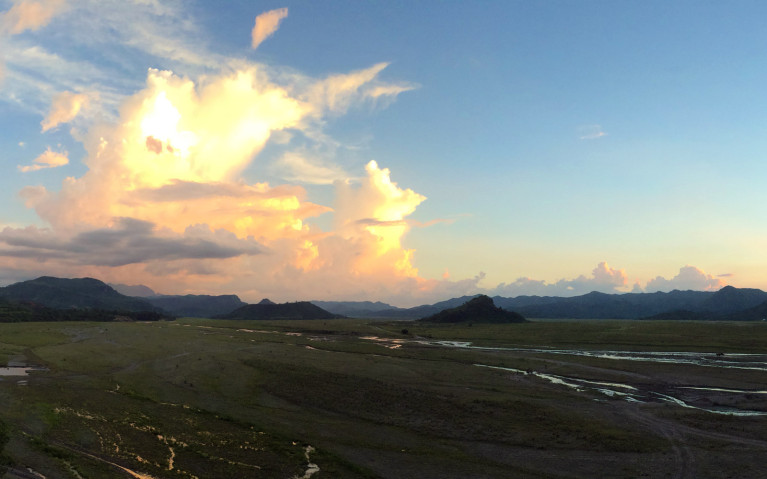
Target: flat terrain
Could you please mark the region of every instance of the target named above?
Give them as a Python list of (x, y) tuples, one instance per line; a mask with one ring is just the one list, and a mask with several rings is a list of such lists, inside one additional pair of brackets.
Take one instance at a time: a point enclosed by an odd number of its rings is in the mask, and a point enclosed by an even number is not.
[(0, 366), (35, 367), (27, 376), (0, 376), (0, 473), (2, 478), (237, 478), (597, 478), (767, 478), (762, 458), (767, 457), (767, 323), (600, 321), (550, 321), (501, 325), (422, 325), (417, 323), (343, 320), (265, 322), (184, 319), (170, 322), (0, 324)]

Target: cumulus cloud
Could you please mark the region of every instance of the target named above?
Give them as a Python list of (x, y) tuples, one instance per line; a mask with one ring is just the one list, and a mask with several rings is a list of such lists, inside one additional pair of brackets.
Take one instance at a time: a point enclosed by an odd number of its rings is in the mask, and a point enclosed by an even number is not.
[(605, 262), (601, 262), (591, 271), (591, 276), (581, 275), (573, 279), (561, 279), (552, 284), (542, 280), (535, 280), (524, 276), (511, 283), (502, 283), (490, 292), (502, 296), (514, 297), (524, 295), (553, 296), (576, 296), (595, 291), (606, 293), (617, 293), (628, 284), (627, 273), (622, 269), (614, 269)]
[(380, 169), (375, 161), (370, 161), (366, 167), (367, 177), (362, 179), (358, 186), (348, 181), (336, 183), (337, 193), (335, 212), (336, 231), (349, 238), (369, 238), (369, 254), (359, 260), (357, 268), (362, 271), (374, 271), (383, 265), (379, 260), (383, 257), (388, 257), (387, 262), (394, 264), (396, 269), (406, 276), (417, 276), (417, 270), (411, 265), (412, 250), (402, 249), (401, 240), (410, 227), (404, 219), (415, 211), (416, 207), (427, 198), (409, 189), (400, 189), (396, 182), (391, 181), (389, 168)]
[(265, 40), (277, 31), (282, 20), (288, 16), (288, 8), (281, 8), (262, 13), (256, 17), (254, 26), (251, 33), (252, 41), (252, 48), (255, 49)]
[(65, 0), (17, 0), (8, 11), (0, 15), (0, 33), (4, 33), (13, 35), (21, 33), (28, 30), (34, 31), (47, 25), (53, 17), (65, 7)]
[[(369, 162), (362, 178), (350, 179), (348, 173), (331, 161), (310, 155), (310, 148), (292, 146), (291, 137), (302, 136), (303, 145), (315, 142), (330, 114), (338, 114), (358, 103), (384, 96), (395, 96), (406, 89), (377, 78), (384, 65), (318, 80), (298, 74), (280, 76), (261, 65), (238, 62), (196, 80), (167, 71), (149, 69), (145, 86), (123, 101), (116, 121), (91, 124), (80, 136), (87, 154), (84, 160), (88, 170), (83, 176), (66, 178), (57, 192), (42, 186), (27, 186), (20, 195), (51, 228), (5, 231), (0, 241), (5, 244), (3, 265), (12, 268), (36, 268), (43, 260), (51, 273), (66, 271), (66, 275), (88, 275), (115, 282), (140, 283), (166, 291), (170, 283), (176, 292), (236, 292), (246, 298), (270, 297), (287, 300), (296, 296), (321, 298), (375, 297), (397, 301), (410, 297), (413, 302), (446, 285), (431, 284), (420, 278), (412, 264), (413, 251), (403, 247), (401, 241), (410, 227), (406, 219), (425, 198), (391, 181), (391, 171)], [(293, 184), (279, 185), (246, 181), (241, 173), (252, 164), (261, 162), (261, 153), (274, 135), (280, 136), (275, 143), (286, 151), (277, 164)], [(322, 184), (336, 187), (335, 209), (308, 201), (306, 189), (294, 183)], [(77, 98), (66, 95), (44, 123), (49, 129), (71, 118)], [(337, 230), (323, 231), (306, 220), (333, 212)]]
[(35, 159), (32, 165), (23, 166), (19, 165), (18, 169), (23, 172), (27, 172), (36, 171), (41, 169), (61, 167), (66, 165), (69, 163), (68, 154), (66, 151), (62, 152), (55, 152), (49, 147), (46, 151)]
[(41, 124), (43, 133), (63, 123), (67, 123), (73, 120), (78, 114), (82, 108), (86, 107), (89, 101), (88, 95), (84, 94), (78, 94), (66, 91), (58, 94), (53, 98), (51, 108), (49, 112)]
[(660, 291), (667, 292), (673, 290), (692, 290), (715, 291), (726, 285), (724, 281), (694, 266), (687, 265), (681, 268), (678, 274), (672, 278), (668, 279), (658, 276), (648, 282), (645, 288), (646, 292), (655, 292)]

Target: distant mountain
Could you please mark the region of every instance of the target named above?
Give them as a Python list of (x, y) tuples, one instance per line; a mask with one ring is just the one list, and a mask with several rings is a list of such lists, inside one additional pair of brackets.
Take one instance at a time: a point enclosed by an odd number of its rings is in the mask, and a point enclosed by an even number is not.
[(143, 299), (149, 303), (178, 317), (192, 317), (211, 318), (229, 313), (247, 304), (235, 295), (221, 295), (217, 296), (205, 295), (186, 295), (182, 296), (166, 295), (148, 297)]
[(343, 317), (343, 316), (331, 313), (309, 302), (300, 302), (277, 304), (252, 304), (244, 306), (235, 310), (230, 313), (218, 316), (221, 319), (262, 320), (277, 320), (334, 319)]
[(735, 288), (731, 286), (727, 286), (712, 294), (703, 301), (697, 310), (718, 313), (733, 313), (755, 307), (767, 301), (767, 292), (758, 289), (742, 288)]
[(510, 312), (496, 306), (491, 298), (485, 295), (481, 295), (471, 299), (460, 306), (446, 309), (434, 314), (421, 319), (419, 321), (438, 323), (519, 323), (526, 322), (525, 318), (521, 315), (515, 312)]
[(124, 296), (140, 297), (144, 298), (148, 297), (159, 296), (152, 289), (146, 286), (142, 285), (135, 285), (115, 284), (109, 283), (110, 288), (111, 287), (121, 294), (126, 295)]
[(113, 321), (154, 321), (166, 319), (161, 313), (153, 311), (110, 311), (99, 309), (56, 309), (33, 303), (11, 301), (0, 297), (0, 323), (29, 322), (88, 321), (108, 322)]
[(382, 302), (360, 301), (351, 301), (347, 302), (339, 301), (319, 301), (313, 300), (311, 303), (332, 313), (352, 317), (376, 317), (377, 313), (384, 312), (385, 316), (404, 309), (398, 308)]
[(44, 276), (36, 279), (13, 284), (0, 289), (0, 298), (4, 298), (12, 301), (32, 303), (50, 308), (65, 309), (95, 309), (115, 311), (157, 311), (156, 307), (142, 299), (122, 295), (106, 284), (96, 279), (90, 278), (65, 279)]
[(739, 311), (738, 312), (728, 313), (721, 315), (720, 319), (724, 320), (739, 321), (763, 321), (767, 320), (767, 301), (756, 306)]

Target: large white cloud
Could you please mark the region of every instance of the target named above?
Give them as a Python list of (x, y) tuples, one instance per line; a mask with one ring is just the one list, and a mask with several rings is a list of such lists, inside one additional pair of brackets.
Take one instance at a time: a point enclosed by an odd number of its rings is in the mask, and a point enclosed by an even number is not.
[(573, 279), (561, 279), (553, 283), (549, 283), (543, 280), (535, 280), (524, 276), (511, 283), (502, 283), (492, 290), (490, 294), (512, 297), (524, 295), (553, 296), (575, 296), (594, 291), (609, 293), (618, 293), (623, 291), (628, 282), (627, 273), (622, 269), (614, 269), (605, 262), (601, 262), (591, 271), (591, 276), (581, 275)]
[(670, 279), (659, 276), (647, 282), (645, 289), (648, 292), (679, 290), (693, 290), (714, 291), (723, 287), (726, 283), (722, 280), (694, 266), (686, 265), (680, 269), (678, 274)]

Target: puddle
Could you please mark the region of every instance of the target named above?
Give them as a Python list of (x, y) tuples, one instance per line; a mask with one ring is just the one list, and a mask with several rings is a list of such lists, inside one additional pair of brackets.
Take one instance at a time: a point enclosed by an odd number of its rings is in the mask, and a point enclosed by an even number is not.
[(6, 367), (0, 367), (0, 377), (21, 377), (28, 376), (30, 372), (37, 371), (47, 371), (47, 368), (28, 366), (10, 366)]
[(26, 367), (0, 367), (0, 376), (27, 376), (30, 371), (34, 370), (34, 368)]

